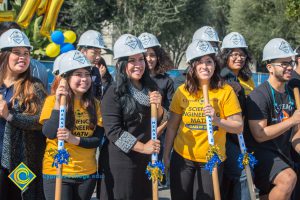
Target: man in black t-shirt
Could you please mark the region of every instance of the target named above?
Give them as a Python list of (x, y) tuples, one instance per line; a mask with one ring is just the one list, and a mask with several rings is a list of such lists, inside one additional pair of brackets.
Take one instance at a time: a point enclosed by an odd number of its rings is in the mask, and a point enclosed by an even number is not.
[(280, 38), (275, 38), (268, 42), (264, 48), (263, 53), (263, 61), (267, 62), (266, 66), (269, 72), (269, 80), (254, 89), (247, 99), (247, 117), (251, 134), (247, 142), (248, 145), (255, 153), (258, 163), (255, 169), (255, 183), (260, 191), (261, 199), (280, 200), (289, 200), (296, 183), (297, 178), (293, 168), (293, 162), (291, 158), (290, 151), (293, 143), (298, 153), (300, 150), (300, 145), (296, 144), (300, 134), (298, 132), (292, 137), (293, 128), (297, 128), (300, 123), (300, 111), (295, 109), (295, 104), (293, 94), (286, 84), (290, 80), (294, 64), (291, 57), (295, 55), (289, 44), (284, 40)]

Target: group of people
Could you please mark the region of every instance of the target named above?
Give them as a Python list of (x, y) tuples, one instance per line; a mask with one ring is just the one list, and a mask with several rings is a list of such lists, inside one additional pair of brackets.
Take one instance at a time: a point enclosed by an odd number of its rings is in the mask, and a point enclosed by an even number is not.
[[(23, 199), (27, 200), (40, 199), (53, 200), (55, 192), (56, 164), (55, 156), (59, 140), (65, 140), (65, 148), (70, 156), (67, 164), (62, 165), (62, 200), (89, 199), (97, 187), (97, 197), (102, 200), (133, 200), (152, 199), (152, 185), (145, 172), (147, 165), (151, 159), (151, 154), (157, 153), (165, 165), (166, 175), (170, 177), (171, 198), (175, 200), (192, 199), (206, 200), (214, 199), (212, 176), (206, 168), (207, 161), (207, 153), (211, 147), (208, 138), (206, 116), (211, 118), (214, 143), (218, 148), (222, 163), (217, 166), (222, 199), (249, 200), (250, 196), (245, 170), (239, 167), (237, 161), (240, 153), (238, 134), (243, 133), (248, 152), (253, 152), (258, 162), (252, 172), (254, 182), (261, 199), (295, 200), (300, 198), (295, 188), (300, 185), (296, 178), (300, 175), (299, 165), (300, 139), (300, 111), (295, 100), (299, 94), (294, 94), (293, 88), (299, 86), (300, 72), (300, 60), (299, 49), (294, 52), (289, 43), (280, 38), (271, 39), (264, 47), (263, 56), (269, 75), (269, 80), (255, 88), (250, 67), (253, 61), (244, 37), (239, 32), (231, 32), (220, 41), (217, 33), (212, 27), (204, 26), (196, 31), (186, 51), (186, 58), (188, 67), (179, 87), (174, 87), (174, 82), (166, 73), (173, 65), (170, 57), (153, 34), (143, 32), (139, 37), (129, 34), (123, 34), (116, 41), (113, 47), (117, 73), (112, 78), (100, 53), (106, 49), (101, 32), (90, 30), (84, 32), (79, 39), (77, 49), (62, 54), (55, 59), (53, 69), (54, 80), (49, 93), (38, 76), (32, 75), (30, 52), (32, 48), (27, 37), (16, 24), (10, 23), (0, 36), (0, 91), (1, 95), (0, 106), (0, 199)], [(23, 192), (7, 177), (22, 161), (37, 176)], [(157, 109), (157, 140), (151, 139), (151, 104), (155, 104)], [(66, 115), (65, 128), (59, 128), (60, 100), (62, 96), (66, 96)], [(208, 88), (208, 105), (204, 98), (204, 85)], [(97, 159), (96, 152), (98, 148), (100, 153)]]

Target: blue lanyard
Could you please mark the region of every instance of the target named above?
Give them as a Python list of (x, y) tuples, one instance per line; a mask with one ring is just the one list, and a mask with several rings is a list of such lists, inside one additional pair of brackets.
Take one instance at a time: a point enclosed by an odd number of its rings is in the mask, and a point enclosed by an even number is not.
[[(273, 104), (275, 108), (275, 110), (278, 114), (279, 108), (275, 98), (275, 93), (273, 88), (269, 82), (270, 81), (267, 81), (270, 87), (272, 95)], [(294, 103), (292, 99), (286, 84), (285, 85), (285, 90), (286, 90), (288, 95), (289, 103), (292, 107), (294, 107)]]

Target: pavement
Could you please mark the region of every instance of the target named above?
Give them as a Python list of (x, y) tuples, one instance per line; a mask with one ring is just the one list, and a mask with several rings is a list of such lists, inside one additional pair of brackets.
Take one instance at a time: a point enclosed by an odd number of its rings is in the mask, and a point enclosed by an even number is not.
[[(165, 188), (160, 188), (159, 191), (159, 200), (171, 200), (170, 194), (170, 190), (169, 187), (163, 187)], [(90, 199), (93, 200), (98, 200), (96, 197), (96, 193), (94, 193), (92, 198)]]

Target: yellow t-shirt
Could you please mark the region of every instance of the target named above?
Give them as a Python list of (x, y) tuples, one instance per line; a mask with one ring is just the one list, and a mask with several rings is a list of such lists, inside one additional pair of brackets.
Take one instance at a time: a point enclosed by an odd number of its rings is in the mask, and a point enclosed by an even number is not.
[(255, 87), (254, 81), (253, 81), (252, 77), (247, 81), (245, 81), (239, 77), (238, 78), (239, 82), (244, 89), (245, 91), (245, 95), (248, 96)]
[[(198, 91), (197, 95), (190, 95), (188, 91), (185, 89), (183, 83), (176, 91), (173, 97), (170, 107), (170, 111), (183, 116), (175, 138), (174, 145), (174, 150), (184, 158), (193, 161), (207, 163), (206, 156), (209, 146), (206, 125), (206, 118), (203, 112), (204, 102), (202, 90)], [(217, 89), (209, 90), (209, 98), (210, 103), (214, 108), (217, 116), (223, 119), (227, 117), (241, 112), (239, 102), (235, 93), (229, 85), (225, 84), (223, 88)], [(214, 126), (214, 139), (215, 143), (220, 149), (221, 155), (225, 158), (225, 153), (226, 131), (223, 129)]]
[[(63, 176), (73, 176), (89, 175), (95, 173), (97, 169), (96, 158), (96, 148), (89, 149), (80, 147), (76, 145), (70, 144), (65, 141), (65, 149), (67, 149), (70, 154), (70, 161), (67, 165), (63, 165)], [(89, 128), (89, 118), (88, 113), (80, 104), (79, 100), (74, 100), (75, 120), (75, 126), (74, 130), (71, 134), (81, 137), (89, 137), (93, 135), (94, 130)], [(50, 149), (57, 150), (57, 139), (47, 139), (46, 144), (46, 148), (43, 161), (43, 174), (50, 175), (56, 175), (56, 166), (52, 167), (53, 159), (49, 154)], [(55, 104), (55, 96), (50, 96), (46, 98), (41, 114), (39, 123), (43, 124), (45, 120), (49, 119)], [(96, 111), (98, 119), (97, 125), (102, 127), (102, 118), (100, 110), (100, 102), (96, 100)]]

